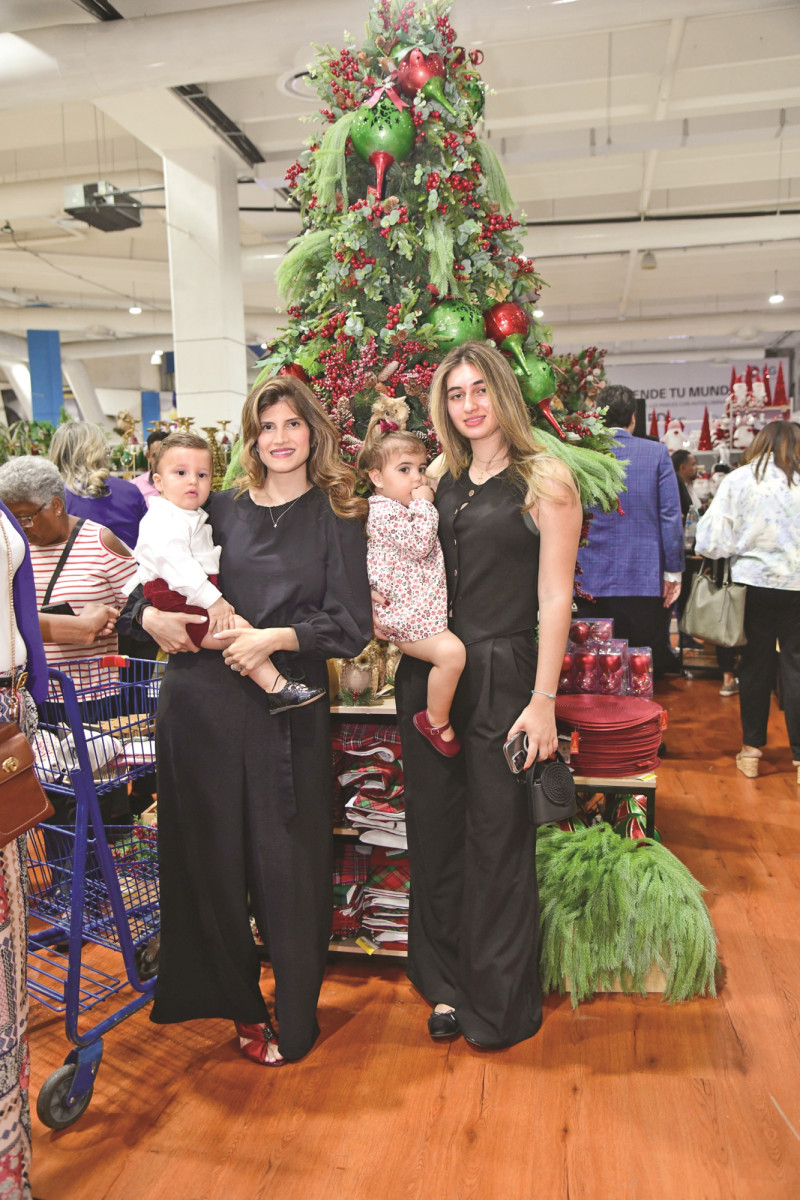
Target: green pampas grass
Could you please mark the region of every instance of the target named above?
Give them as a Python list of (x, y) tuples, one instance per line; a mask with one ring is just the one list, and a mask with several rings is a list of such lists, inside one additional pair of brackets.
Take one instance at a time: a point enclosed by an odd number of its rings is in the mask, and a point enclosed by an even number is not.
[(596, 506), (606, 511), (616, 511), (619, 493), (625, 491), (625, 463), (620, 463), (611, 453), (601, 453), (567, 442), (540, 428), (534, 426), (533, 433), (546, 452), (561, 460), (571, 469), (579, 489), (582, 503), (586, 507)]
[(441, 219), (434, 219), (429, 227), (423, 228), (423, 246), (429, 256), (429, 280), (437, 289), (440, 295), (444, 296), (456, 289), (456, 282), (453, 277), (454, 255), (454, 237), (452, 229)]
[(539, 830), (537, 844), (537, 871), (539, 880), (541, 949), (540, 972), (543, 990), (565, 992), (565, 980), (569, 977), (573, 1007), (599, 990), (608, 990), (618, 978), (626, 992), (646, 994), (645, 979), (654, 964), (664, 972), (667, 981), (664, 999), (672, 1003), (707, 994), (716, 996), (715, 975), (718, 964), (715, 933), (698, 882), (669, 849), (650, 840), (637, 841), (621, 838), (606, 824), (565, 832), (552, 825)]
[(290, 302), (303, 296), (316, 285), (318, 273), (329, 260), (332, 235), (330, 229), (310, 230), (303, 236), (293, 241), (292, 247), (280, 265), (276, 273), (276, 283), (279, 291), (286, 301)]
[(470, 147), (473, 154), (478, 160), (486, 180), (488, 193), (499, 206), (501, 213), (509, 215), (514, 207), (514, 201), (509, 189), (503, 169), (495, 153), (486, 142), (477, 139)]
[(314, 159), (316, 167), (315, 186), (319, 206), (326, 209), (335, 207), (336, 193), (341, 193), (345, 209), (348, 204), (347, 181), (347, 163), (345, 150), (351, 127), (357, 115), (357, 110), (345, 114), (326, 130)]

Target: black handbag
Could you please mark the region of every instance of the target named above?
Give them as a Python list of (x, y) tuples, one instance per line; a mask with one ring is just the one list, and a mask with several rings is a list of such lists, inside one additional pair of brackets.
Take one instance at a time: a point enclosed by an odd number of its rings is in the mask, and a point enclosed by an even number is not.
[(577, 814), (576, 789), (572, 773), (558, 753), (554, 759), (538, 760), (525, 773), (525, 784), (531, 823), (535, 826), (570, 819)]

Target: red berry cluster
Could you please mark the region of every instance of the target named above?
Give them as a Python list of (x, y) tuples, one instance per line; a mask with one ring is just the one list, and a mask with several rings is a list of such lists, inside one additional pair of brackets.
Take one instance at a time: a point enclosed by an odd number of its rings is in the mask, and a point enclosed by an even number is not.
[(385, 323), (385, 328), (392, 330), (398, 325), (400, 320), (401, 304), (397, 303), (388, 307), (387, 311), (387, 315)]
[(329, 338), (333, 337), (337, 330), (345, 324), (347, 319), (347, 311), (341, 311), (332, 315), (328, 320), (324, 326), (317, 330), (315, 336), (323, 338)]
[(453, 173), (448, 177), (447, 182), (453, 191), (468, 194), (472, 194), (477, 182), (465, 173)]
[(425, 183), (426, 190), (429, 192), (439, 187), (441, 180), (440, 175), (435, 171), (430, 173)]
[(285, 178), (289, 184), (290, 187), (296, 187), (298, 176), (306, 170), (297, 160), (286, 170)]
[(408, 0), (401, 11), (397, 22), (394, 27), (407, 34), (409, 31), (409, 21), (414, 14), (415, 6), (414, 0)]
[(302, 308), (298, 305), (290, 305), (287, 310), (287, 315), (293, 318), (298, 319), (303, 316), (303, 312)]
[(454, 43), (456, 35), (455, 31), (450, 24), (446, 16), (442, 15), (437, 18), (436, 25), (442, 40), (445, 44), (450, 46)]
[(469, 280), (470, 276), (464, 272), (465, 269), (463, 264), (459, 263), (453, 263), (453, 275), (456, 280), (466, 281)]
[[(535, 270), (535, 264), (530, 260), (513, 254), (509, 256), (509, 261), (515, 263), (517, 267), (517, 272), (518, 276), (533, 274)], [(518, 224), (516, 221), (514, 224)]]
[(458, 155), (461, 145), (459, 135), (452, 130), (443, 136), (442, 140), (444, 147), (450, 151), (454, 156)]

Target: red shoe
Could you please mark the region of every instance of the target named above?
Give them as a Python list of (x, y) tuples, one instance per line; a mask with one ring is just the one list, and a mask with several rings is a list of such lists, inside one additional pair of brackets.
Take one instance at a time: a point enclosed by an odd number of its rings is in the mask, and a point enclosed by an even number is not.
[(436, 750), (445, 756), (450, 757), (456, 756), (461, 751), (461, 743), (455, 735), (450, 741), (442, 739), (441, 734), (452, 726), (448, 722), (438, 727), (432, 726), (428, 717), (427, 710), (423, 710), (413, 716), (412, 720), (415, 727), (429, 742)]
[(263, 1024), (248, 1024), (235, 1022), (235, 1027), (239, 1038), (240, 1050), (245, 1057), (261, 1065), (276, 1067), (283, 1065), (286, 1060), (282, 1057), (271, 1059), (267, 1057), (269, 1044), (277, 1041), (277, 1035), (268, 1018)]

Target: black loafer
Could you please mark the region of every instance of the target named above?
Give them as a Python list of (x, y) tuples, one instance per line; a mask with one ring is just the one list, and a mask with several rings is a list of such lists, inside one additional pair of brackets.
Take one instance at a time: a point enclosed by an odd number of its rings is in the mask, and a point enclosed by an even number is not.
[(461, 1031), (455, 1011), (441, 1012), (433, 1011), (429, 1016), (427, 1024), (430, 1036), (435, 1039), (446, 1039), (459, 1035)]
[(322, 688), (312, 688), (302, 682), (288, 681), (280, 691), (270, 692), (265, 693), (271, 716), (295, 708), (302, 707), (320, 699), (326, 694), (326, 690)]

